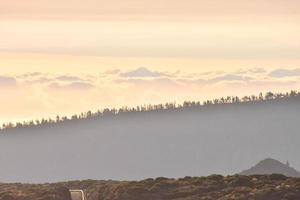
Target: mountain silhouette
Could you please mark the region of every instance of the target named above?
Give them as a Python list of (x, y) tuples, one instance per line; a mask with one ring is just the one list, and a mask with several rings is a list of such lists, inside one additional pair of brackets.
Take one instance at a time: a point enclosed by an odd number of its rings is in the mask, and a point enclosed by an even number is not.
[(300, 162), (298, 152), (300, 144), (299, 124), (300, 108), (300, 96), (269, 101), (200, 106), (181, 109), (160, 110), (145, 112), (131, 112), (77, 120), (72, 120), (61, 123), (5, 130), (0, 132), (0, 181), (5, 182), (24, 182), (28, 183), (57, 182), (68, 180), (98, 179), (127, 180), (139, 180), (151, 177), (165, 177), (204, 176), (215, 174), (227, 175), (239, 172), (262, 158), (273, 157), (283, 160), (289, 158), (295, 167), (300, 169)]
[(241, 172), (241, 175), (251, 175), (270, 174), (281, 174), (290, 177), (300, 177), (300, 172), (289, 166), (289, 164), (284, 164), (277, 160), (270, 158), (268, 158), (261, 161), (253, 167), (252, 167), (249, 169)]

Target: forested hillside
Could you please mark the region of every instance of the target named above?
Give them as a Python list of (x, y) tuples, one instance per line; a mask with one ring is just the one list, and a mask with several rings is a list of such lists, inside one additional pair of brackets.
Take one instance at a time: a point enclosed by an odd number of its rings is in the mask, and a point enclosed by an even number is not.
[(0, 138), (0, 180), (7, 182), (51, 182), (82, 179), (106, 179), (129, 180), (163, 176), (168, 177), (198, 176), (214, 174), (235, 174), (254, 165), (258, 161), (270, 156), (284, 162), (288, 159), (296, 169), (300, 169), (299, 151), (300, 141), (299, 129), (300, 103), (300, 98), (298, 94), (285, 97), (251, 101), (249, 99), (242, 102), (208, 104), (202, 105), (192, 104), (188, 106), (165, 109), (151, 109), (141, 112), (125, 112), (117, 114), (104, 115), (53, 123), (15, 128), (9, 128), (1, 131)]

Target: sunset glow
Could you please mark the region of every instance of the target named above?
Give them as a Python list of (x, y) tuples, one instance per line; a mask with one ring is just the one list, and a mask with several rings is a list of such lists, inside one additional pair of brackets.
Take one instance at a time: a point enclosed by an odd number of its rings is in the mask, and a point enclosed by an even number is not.
[(159, 1), (139, 0), (124, 1), (116, 0), (108, 2), (92, 0), (83, 1), (67, 0), (29, 0), (25, 1), (11, 0), (0, 0), (0, 122), (16, 121), (61, 115), (69, 115), (84, 111), (101, 109), (107, 107), (117, 107), (170, 102), (182, 102), (186, 100), (202, 100), (231, 95), (249, 95), (267, 91), (282, 92), (300, 88), (300, 16), (298, 12), (300, 5), (299, 0), (259, 0), (247, 1), (233, 0), (225, 1), (215, 0), (211, 1), (193, 0), (188, 1), (170, 0)]

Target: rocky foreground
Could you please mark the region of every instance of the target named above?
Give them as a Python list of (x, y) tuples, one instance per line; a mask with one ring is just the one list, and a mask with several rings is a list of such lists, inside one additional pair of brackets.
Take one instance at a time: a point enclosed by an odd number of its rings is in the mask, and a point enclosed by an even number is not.
[(0, 183), (0, 200), (71, 200), (69, 191), (67, 187), (66, 187), (59, 186), (55, 184), (48, 185), (50, 184), (37, 185), (25, 184), (16, 183), (18, 184), (4, 184)]
[(68, 189), (84, 189), (88, 200), (295, 200), (300, 199), (300, 178), (288, 178), (282, 175), (274, 175), (233, 176), (224, 177), (219, 175), (214, 175), (207, 177), (187, 177), (179, 179), (169, 179), (165, 178), (149, 179), (141, 181), (96, 181), (92, 180), (76, 181), (52, 184), (37, 185), (15, 184), (0, 184), (0, 200), (70, 200)]

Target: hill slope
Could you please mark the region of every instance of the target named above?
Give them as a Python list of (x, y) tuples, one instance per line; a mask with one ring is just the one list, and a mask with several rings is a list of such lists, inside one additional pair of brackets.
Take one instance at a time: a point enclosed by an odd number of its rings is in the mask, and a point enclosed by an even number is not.
[(241, 171), (241, 175), (246, 175), (265, 174), (282, 174), (289, 177), (300, 177), (300, 173), (293, 168), (276, 160), (272, 159), (267, 159), (260, 161), (258, 164), (251, 168), (242, 172)]
[(60, 186), (54, 185), (56, 184), (51, 185), (47, 184), (41, 185), (17, 184), (8, 184), (0, 183), (0, 200), (71, 200), (70, 194), (68, 188), (66, 187)]
[(126, 113), (110, 117), (73, 121), (41, 127), (24, 128), (1, 131), (0, 138), (0, 180), (7, 182), (54, 182), (67, 180), (90, 179), (104, 179), (133, 180), (154, 177), (164, 176), (168, 177), (201, 176), (212, 174), (233, 174), (247, 168), (252, 163), (267, 157), (273, 157), (283, 160), (290, 160), (296, 169), (300, 169), (299, 151), (300, 141), (299, 127), (300, 105), (300, 97), (263, 102), (217, 105), (195, 108), (135, 113)]
[[(88, 200), (151, 200), (155, 199), (160, 200), (224, 200), (284, 200), (293, 200), (300, 199), (300, 179), (294, 178), (288, 178), (282, 175), (256, 176), (228, 176), (224, 177), (219, 175), (214, 175), (207, 177), (188, 177), (177, 179), (158, 178), (156, 179), (148, 179), (141, 181), (99, 181), (93, 180), (79, 181), (75, 181), (60, 183), (40, 185), (32, 185), (12, 184), (0, 185), (0, 200), (25, 200), (29, 199), (50, 200), (68, 200), (69, 198), (66, 192), (66, 188), (73, 189), (82, 189), (84, 190)], [(11, 194), (19, 194), (23, 194), (22, 199), (20, 196)]]

